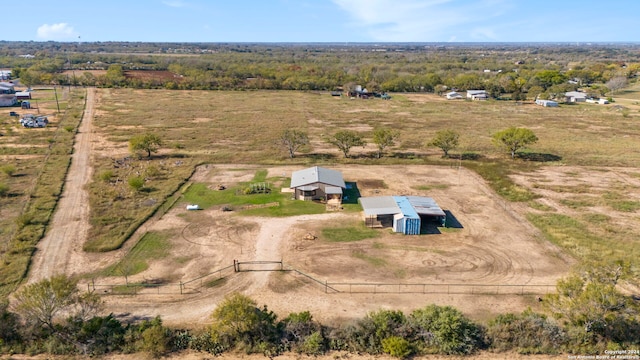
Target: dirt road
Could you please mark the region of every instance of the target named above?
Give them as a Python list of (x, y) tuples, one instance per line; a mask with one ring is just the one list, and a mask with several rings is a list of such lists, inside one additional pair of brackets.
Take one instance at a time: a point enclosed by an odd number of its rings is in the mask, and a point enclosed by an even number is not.
[(75, 139), (74, 152), (62, 195), (48, 228), (47, 234), (38, 244), (29, 272), (29, 282), (35, 282), (59, 274), (67, 274), (74, 254), (82, 254), (82, 245), (86, 238), (88, 227), (89, 203), (88, 194), (85, 188), (92, 176), (91, 158), (91, 135), (94, 110), (95, 89), (89, 88), (87, 92), (86, 105), (82, 121)]

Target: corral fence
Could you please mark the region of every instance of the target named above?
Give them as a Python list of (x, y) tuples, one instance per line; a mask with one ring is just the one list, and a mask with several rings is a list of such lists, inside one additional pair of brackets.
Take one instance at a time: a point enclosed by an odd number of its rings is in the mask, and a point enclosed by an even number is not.
[(337, 292), (353, 294), (363, 293), (376, 294), (450, 294), (505, 295), (544, 295), (555, 291), (555, 285), (508, 284), (454, 284), (432, 283), (337, 283), (330, 282), (326, 283)]
[(323, 289), (325, 293), (364, 294), (456, 294), (479, 295), (542, 295), (555, 292), (555, 285), (539, 284), (465, 284), (429, 283), (374, 283), (352, 282), (335, 282), (323, 281), (292, 267), (285, 265), (282, 260), (278, 261), (242, 261), (234, 260), (232, 265), (221, 268), (187, 281), (176, 283), (170, 283), (159, 281), (147, 281), (140, 283), (110, 284), (97, 284), (93, 281), (87, 284), (87, 291), (105, 295), (185, 295), (201, 293), (230, 281), (243, 273), (267, 271), (290, 273)]

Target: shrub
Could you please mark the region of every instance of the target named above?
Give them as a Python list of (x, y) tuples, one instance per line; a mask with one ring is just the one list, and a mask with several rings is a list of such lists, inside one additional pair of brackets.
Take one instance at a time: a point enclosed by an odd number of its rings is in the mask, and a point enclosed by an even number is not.
[(565, 332), (553, 321), (551, 321), (543, 315), (532, 312), (528, 310), (519, 315), (511, 314), (503, 314), (499, 315), (488, 324), (487, 335), (493, 348), (499, 351), (510, 351), (514, 350), (520, 353), (527, 354), (549, 354), (559, 352), (567, 340)]
[(9, 190), (9, 189), (8, 185), (4, 184), (5, 183), (0, 183), (0, 196), (6, 196), (8, 194)]
[(106, 171), (101, 172), (99, 176), (100, 180), (104, 181), (105, 182), (109, 182), (112, 178), (114, 175), (113, 171), (109, 170), (104, 170)]
[(144, 186), (144, 180), (142, 177), (138, 176), (133, 176), (128, 178), (128, 183), (131, 188), (136, 191), (140, 191)]
[(0, 169), (4, 174), (8, 176), (12, 176), (15, 174), (16, 170), (15, 166), (10, 164), (9, 164), (2, 166)]
[(384, 352), (398, 358), (404, 358), (408, 356), (412, 353), (411, 347), (409, 341), (401, 337), (393, 336), (382, 340), (382, 346)]
[(436, 352), (446, 354), (469, 354), (484, 346), (483, 336), (483, 332), (481, 328), (463, 315), (460, 311), (449, 306), (442, 307), (435, 305), (430, 305), (424, 308), (413, 311), (407, 321), (414, 335), (414, 339), (424, 345), (423, 352)]

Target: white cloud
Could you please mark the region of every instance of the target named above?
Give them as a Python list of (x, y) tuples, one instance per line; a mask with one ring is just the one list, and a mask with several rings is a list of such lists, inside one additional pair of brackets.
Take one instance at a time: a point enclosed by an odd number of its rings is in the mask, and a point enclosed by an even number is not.
[(352, 27), (368, 33), (370, 37), (378, 41), (403, 42), (412, 42), (445, 41), (453, 39), (460, 41), (470, 41), (494, 40), (498, 37), (493, 29), (496, 24), (486, 23), (509, 11), (511, 0), (479, 0), (474, 2), (454, 0), (395, 0), (391, 2), (387, 0), (331, 0), (353, 18)]
[(163, 4), (170, 7), (181, 8), (186, 6), (188, 5), (184, 2), (179, 0), (172, 0), (170, 1), (162, 1)]
[(57, 24), (51, 24), (53, 25), (45, 24), (41, 25), (37, 30), (37, 38), (44, 40), (68, 40), (77, 38), (78, 34), (69, 24), (65, 23), (59, 23)]

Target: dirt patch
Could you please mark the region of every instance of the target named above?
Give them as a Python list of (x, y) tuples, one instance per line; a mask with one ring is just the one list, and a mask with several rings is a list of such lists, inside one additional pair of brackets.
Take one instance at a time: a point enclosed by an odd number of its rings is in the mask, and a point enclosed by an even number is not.
[[(164, 279), (172, 283), (165, 294), (144, 294), (134, 297), (106, 296), (109, 311), (127, 317), (129, 313), (144, 317), (161, 315), (168, 324), (200, 326), (208, 323), (208, 316), (225, 294), (239, 290), (284, 316), (290, 312), (310, 310), (317, 319), (328, 323), (363, 316), (368, 312), (381, 308), (392, 308), (407, 311), (432, 303), (454, 306), (481, 320), (500, 312), (518, 312), (529, 306), (537, 307), (534, 296), (451, 293), (450, 284), (481, 285), (475, 291), (482, 293), (490, 285), (543, 285), (552, 287), (568, 271), (569, 264), (557, 249), (539, 240), (539, 234), (515, 211), (494, 195), (476, 175), (465, 170), (427, 166), (338, 166), (333, 168), (342, 171), (346, 182), (355, 182), (363, 195), (419, 195), (432, 197), (462, 225), (458, 228), (428, 235), (403, 236), (381, 228), (378, 237), (349, 243), (333, 243), (322, 237), (322, 228), (334, 226), (352, 226), (363, 220), (360, 213), (341, 212), (280, 218), (243, 217), (214, 208), (191, 213), (178, 206), (146, 229), (180, 234), (171, 238), (173, 256), (160, 261), (155, 261), (147, 271), (128, 279), (138, 283), (150, 279)], [(178, 284), (231, 265), (233, 261), (283, 261), (287, 269), (298, 270), (318, 280), (314, 281), (296, 272), (255, 271), (236, 273), (210, 288), (200, 288), (197, 294), (179, 295)], [(198, 168), (193, 179), (214, 186), (218, 184), (229, 186), (251, 179), (261, 167), (242, 165), (211, 165)], [(328, 291), (323, 282), (334, 283), (389, 284), (373, 291), (370, 284), (353, 291), (353, 285), (343, 285), (339, 294)], [(435, 287), (435, 291), (403, 293), (394, 289), (408, 284)], [(285, 166), (268, 168), (268, 177), (289, 175), (300, 167)], [(440, 184), (430, 191), (415, 190), (420, 185)], [(97, 279), (97, 281), (121, 283), (123, 278)], [(312, 234), (316, 240), (307, 239), (306, 234)], [(380, 178), (385, 178), (383, 188)]]

